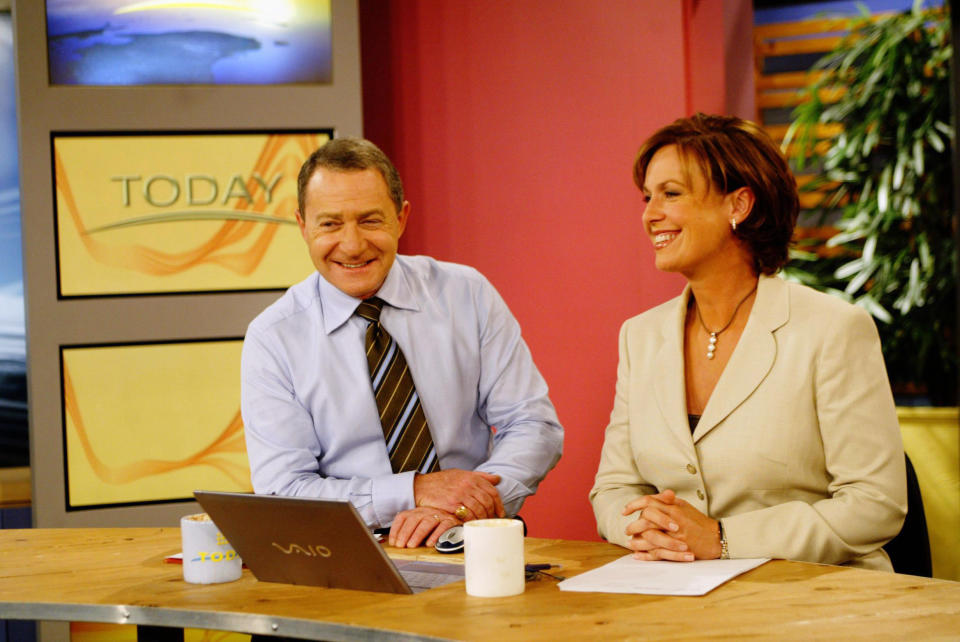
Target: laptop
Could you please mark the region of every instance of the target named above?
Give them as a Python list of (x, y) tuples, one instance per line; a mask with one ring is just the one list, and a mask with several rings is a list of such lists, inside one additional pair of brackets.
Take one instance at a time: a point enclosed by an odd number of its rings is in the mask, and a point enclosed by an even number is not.
[(463, 564), (399, 560), (391, 560), (350, 502), (344, 501), (196, 490), (194, 496), (257, 579), (261, 581), (406, 594), (417, 592), (464, 579)]

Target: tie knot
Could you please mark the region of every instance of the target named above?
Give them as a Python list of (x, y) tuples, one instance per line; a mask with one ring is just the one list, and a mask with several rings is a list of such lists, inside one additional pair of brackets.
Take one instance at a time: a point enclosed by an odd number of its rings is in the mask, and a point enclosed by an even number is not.
[(378, 323), (384, 302), (384, 301), (376, 297), (373, 297), (369, 299), (361, 301), (357, 308), (355, 313), (359, 316), (373, 323)]

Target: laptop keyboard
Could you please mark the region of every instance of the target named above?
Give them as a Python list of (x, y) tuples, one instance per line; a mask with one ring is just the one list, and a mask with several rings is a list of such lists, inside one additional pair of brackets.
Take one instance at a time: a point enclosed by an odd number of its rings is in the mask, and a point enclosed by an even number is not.
[(420, 592), (464, 579), (464, 566), (460, 564), (437, 562), (430, 562), (392, 559), (401, 575), (415, 593)]

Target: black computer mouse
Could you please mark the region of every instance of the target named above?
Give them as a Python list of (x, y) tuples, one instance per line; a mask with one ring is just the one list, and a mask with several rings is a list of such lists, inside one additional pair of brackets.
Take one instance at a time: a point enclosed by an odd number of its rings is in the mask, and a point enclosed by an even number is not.
[(441, 553), (448, 554), (462, 552), (464, 547), (463, 525), (458, 525), (450, 528), (441, 535), (435, 545), (435, 550)]

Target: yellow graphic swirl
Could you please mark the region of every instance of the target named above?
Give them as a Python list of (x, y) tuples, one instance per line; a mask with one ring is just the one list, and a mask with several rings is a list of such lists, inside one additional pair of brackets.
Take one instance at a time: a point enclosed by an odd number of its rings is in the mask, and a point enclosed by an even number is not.
[[(84, 223), (60, 153), (55, 150), (54, 158), (56, 186), (71, 220), (86, 251), (96, 261), (112, 267), (122, 268), (153, 276), (177, 274), (202, 264), (218, 265), (238, 275), (248, 276), (259, 266), (278, 229), (277, 224), (293, 224), (293, 219), (277, 212), (293, 212), (297, 206), (295, 196), (288, 196), (272, 204), (272, 213), (266, 213), (267, 205), (262, 187), (251, 177), (246, 184), (247, 191), (254, 197), (252, 203), (239, 199), (234, 208), (238, 218), (224, 221), (209, 238), (198, 240), (193, 247), (181, 252), (165, 252), (141, 244), (117, 245), (97, 240)], [(268, 135), (252, 171), (262, 176), (280, 174), (296, 177), (301, 163), (321, 142), (318, 135), (279, 135)], [(193, 217), (176, 216), (164, 222), (161, 216), (154, 219), (155, 224), (187, 220), (211, 220), (211, 214), (198, 210)], [(255, 240), (245, 250), (236, 247), (251, 237)], [(262, 224), (271, 218), (276, 224)], [(221, 213), (215, 218), (226, 218)], [(288, 149), (290, 143), (297, 149)]]
[(252, 490), (247, 470), (241, 465), (229, 460), (225, 455), (232, 453), (245, 453), (242, 419), (238, 410), (224, 429), (205, 447), (193, 454), (178, 460), (166, 460), (146, 459), (120, 466), (111, 466), (104, 462), (95, 452), (88, 436), (79, 407), (68, 368), (65, 363), (63, 368), (64, 388), (64, 406), (67, 414), (72, 421), (85, 456), (92, 470), (101, 481), (109, 484), (122, 485), (147, 477), (195, 466), (210, 466), (222, 472), (241, 487), (247, 490)]

